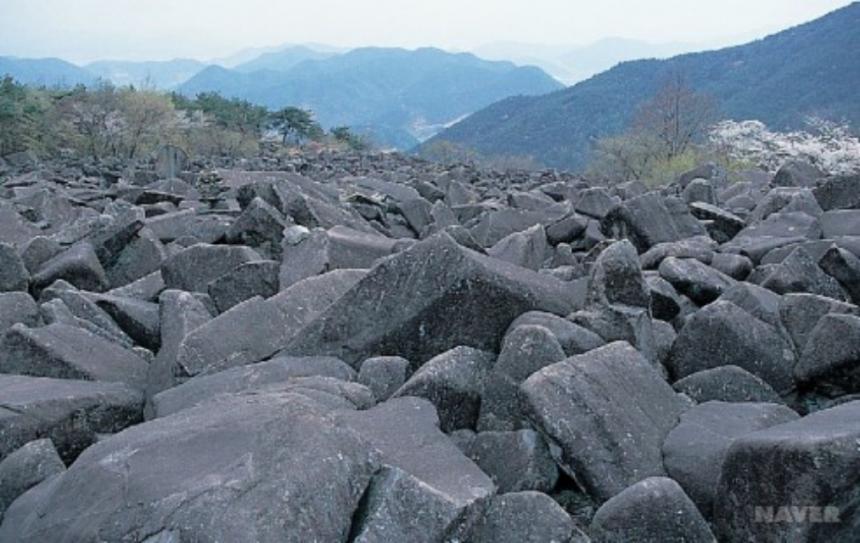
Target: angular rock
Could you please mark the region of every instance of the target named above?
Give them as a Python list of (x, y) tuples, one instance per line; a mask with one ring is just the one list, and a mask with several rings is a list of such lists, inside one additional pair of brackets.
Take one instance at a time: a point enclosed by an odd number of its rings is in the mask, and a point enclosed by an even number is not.
[(645, 308), (649, 307), (651, 301), (648, 287), (643, 276), (641, 267), (635, 247), (628, 240), (614, 243), (601, 252), (592, 267), (588, 283), (589, 287), (586, 302), (589, 306), (598, 306), (610, 304), (617, 304)]
[(224, 313), (189, 332), (181, 341), (176, 352), (176, 362), (186, 376), (193, 376), (203, 373), (210, 373), (233, 367), (246, 365), (261, 361), (275, 354), (287, 340), (289, 332), (283, 316), (276, 306), (257, 296), (240, 303)]
[(154, 352), (160, 348), (161, 339), (159, 305), (155, 303), (109, 295), (97, 295), (92, 297), (98, 306), (111, 316), (118, 326), (138, 344)]
[(860, 304), (860, 259), (853, 254), (836, 246), (832, 246), (825, 253), (818, 262), (819, 266), (829, 275), (838, 281), (838, 282), (847, 293), (854, 304)]
[(310, 357), (306, 358), (280, 357), (269, 361), (233, 368), (220, 372), (193, 378), (177, 386), (156, 394), (152, 399), (152, 418), (160, 417), (201, 404), (218, 395), (235, 393), (285, 382), (295, 378), (317, 376), (330, 377), (345, 381), (352, 381), (356, 378), (354, 370), (340, 360), (328, 357)]
[(245, 245), (256, 248), (260, 253), (276, 260), (280, 260), (281, 254), (281, 245), (283, 238), (283, 231), (289, 225), (278, 210), (260, 198), (254, 198), (232, 225), (228, 229), (226, 233), (226, 242), (237, 245)]
[(167, 259), (162, 265), (161, 272), (167, 289), (175, 289), (193, 292), (207, 292), (208, 284), (212, 281), (233, 270), (242, 264), (252, 261), (261, 260), (260, 256), (250, 248), (242, 246), (234, 246), (198, 244), (183, 250)]
[(603, 219), (610, 210), (620, 203), (619, 199), (610, 195), (606, 189), (601, 187), (596, 187), (583, 190), (578, 194), (578, 198), (575, 205), (575, 210), (579, 213), (598, 220)]
[(50, 439), (37, 439), (26, 444), (0, 461), (0, 520), (7, 508), (14, 500), (29, 489), (47, 479), (60, 473), (66, 469)]
[(501, 494), (531, 490), (549, 493), (554, 487), (558, 478), (558, 469), (543, 438), (531, 429), (512, 432), (480, 432), (470, 442), (465, 452), (484, 472), (490, 476)]
[(495, 356), (491, 353), (467, 347), (457, 347), (435, 357), (424, 364), (391, 397), (412, 396), (427, 399), (436, 407), (442, 430), (447, 433), (460, 429), (475, 429), (478, 417), (484, 384), (495, 361)]
[(546, 233), (542, 225), (537, 225), (524, 231), (511, 234), (498, 242), (487, 250), (487, 254), (493, 257), (528, 269), (537, 270), (541, 268), (549, 251)]
[(504, 339), (498, 359), (486, 379), (482, 393), (478, 426), (482, 430), (514, 430), (525, 426), (525, 421), (519, 401), (518, 388), (522, 382), (535, 372), (549, 365), (565, 359), (567, 355), (554, 335), (547, 327), (534, 325), (520, 325), (508, 332)]
[(801, 212), (788, 212), (784, 213), (775, 213), (762, 222), (749, 226), (740, 232), (729, 242), (722, 246), (723, 252), (740, 253), (750, 258), (754, 263), (758, 263), (765, 254), (771, 250), (788, 244), (821, 238), (821, 229), (818, 220), (809, 214)]
[(33, 285), (37, 290), (48, 286), (58, 280), (64, 280), (80, 289), (96, 292), (102, 292), (111, 288), (106, 273), (100, 262), (92, 245), (86, 242), (82, 242), (74, 245), (70, 248), (45, 262), (32, 277)]
[(794, 370), (795, 377), (799, 383), (810, 384), (818, 388), (823, 388), (842, 394), (860, 392), (860, 317), (851, 315), (827, 314), (822, 317), (810, 333)]
[(671, 283), (659, 276), (649, 272), (645, 279), (648, 286), (651, 302), (650, 307), (653, 318), (671, 322), (680, 312), (682, 303), (680, 296)]
[(545, 543), (549, 542), (586, 543), (590, 540), (576, 525), (569, 515), (558, 504), (545, 494), (537, 492), (518, 492), (492, 497), (484, 514), (473, 530), (468, 539), (469, 543)]
[(388, 400), (406, 381), (409, 376), (410, 364), (408, 360), (400, 357), (372, 357), (362, 362), (358, 376), (358, 382), (370, 388), (377, 400), (382, 401)]
[(660, 276), (667, 281), (680, 292), (684, 294), (698, 304), (705, 305), (717, 299), (721, 294), (734, 285), (734, 280), (713, 268), (694, 259), (679, 259), (670, 257), (663, 260), (659, 267)]
[(22, 259), (14, 247), (5, 243), (0, 243), (0, 292), (21, 291), (27, 292), (30, 280), (30, 275)]
[(780, 313), (779, 309), (783, 298), (772, 291), (747, 282), (738, 282), (721, 295), (717, 300), (730, 302), (734, 304), (757, 318), (778, 329), (781, 328)]
[(334, 426), (322, 406), (297, 393), (238, 396), (214, 405), (206, 405), (136, 426), (92, 446), (64, 473), (53, 480), (28, 510), (17, 511), (14, 504), (0, 528), (0, 540), (39, 542), (53, 538), (60, 528), (66, 541), (108, 540), (177, 540), (184, 534), (210, 541), (300, 542), (345, 540), (349, 533), (352, 515), (377, 466), (374, 453), (356, 433)]
[(21, 323), (27, 326), (37, 326), (41, 321), (39, 309), (32, 297), (28, 294), (24, 292), (9, 292), (7, 293), (0, 293), (0, 338), (10, 328), (17, 323)]
[(207, 290), (218, 310), (222, 313), (242, 302), (255, 296), (266, 298), (274, 296), (280, 291), (279, 275), (281, 263), (274, 261), (261, 260), (242, 264), (218, 278), (209, 283)]
[(779, 334), (775, 328), (756, 318), (730, 302), (718, 301), (705, 307), (693, 315), (681, 331), (673, 347), (669, 362), (670, 370), (677, 380), (702, 370), (731, 365), (736, 365), (762, 378), (779, 393), (786, 393), (794, 387), (792, 371), (795, 361), (795, 356), (790, 344)]
[(752, 432), (799, 419), (799, 415), (784, 405), (765, 403), (728, 403), (717, 401), (710, 401), (694, 407), (681, 415), (681, 421), (668, 435), (663, 445), (663, 461), (669, 476), (678, 482), (706, 518), (711, 519), (714, 500), (723, 462), (730, 446), (737, 438)]
[(122, 384), (0, 374), (0, 460), (28, 442), (43, 438), (51, 438), (64, 462), (69, 463), (83, 450), (95, 442), (97, 434), (116, 432), (141, 420), (143, 401), (141, 393)]
[(814, 196), (822, 208), (826, 211), (837, 209), (860, 209), (860, 175), (855, 175), (851, 176), (841, 176), (828, 179), (822, 183), (818, 188), (813, 189)]
[(678, 241), (661, 243), (654, 246), (640, 256), (643, 269), (657, 269), (661, 262), (665, 259), (671, 257), (682, 259), (695, 259), (705, 264), (711, 264), (713, 258), (715, 253), (716, 243), (711, 239), (705, 236), (699, 236), (691, 238), (685, 239)]
[(773, 186), (784, 187), (814, 187), (818, 179), (824, 175), (823, 172), (813, 165), (805, 161), (791, 160), (782, 165), (775, 175), (773, 181)]
[(685, 404), (645, 359), (629, 345), (617, 342), (547, 367), (534, 374), (520, 386), (529, 419), (547, 439), (559, 466), (593, 496), (600, 500), (606, 500), (630, 485), (650, 476), (664, 475), (660, 448), (665, 437), (676, 424)]
[(675, 382), (672, 387), (677, 391), (685, 394), (698, 404), (712, 401), (729, 402), (747, 402), (782, 403), (781, 398), (772, 387), (760, 378), (737, 366), (729, 365), (696, 372)]
[(477, 254), (462, 247), (447, 235), (441, 234), (421, 242), (393, 257), (382, 261), (297, 336), (286, 349), (292, 354), (330, 354), (355, 365), (367, 357), (381, 354), (402, 356), (414, 363), (421, 363), (441, 352), (460, 345), (483, 349), (496, 349), (508, 324), (520, 315), (530, 310), (542, 310), (564, 315), (581, 303), (563, 282)]
[(798, 420), (744, 435), (736, 439), (728, 450), (717, 489), (714, 513), (717, 536), (727, 540), (775, 542), (794, 541), (850, 541), (855, 539), (860, 521), (856, 504), (856, 491), (860, 482), (860, 450), (857, 446), (860, 430), (857, 420), (860, 415), (860, 402), (855, 401), (808, 415)]
[(674, 241), (705, 234), (705, 229), (689, 212), (683, 201), (675, 198), (664, 198), (657, 193), (653, 192), (626, 201), (610, 210), (601, 221), (601, 231), (607, 236), (618, 239), (627, 238), (634, 244), (640, 253), (659, 243)]
[[(406, 473), (428, 488), (437, 498), (432, 503), (446, 502), (443, 510), (455, 510), (456, 514), (447, 513), (443, 518), (454, 518), (441, 531), (433, 534), (435, 540), (444, 540), (442, 536), (460, 539), (474, 523), (485, 503), (495, 492), (493, 481), (459, 450), (450, 439), (438, 429), (439, 421), (432, 405), (425, 399), (405, 397), (390, 400), (366, 411), (340, 411), (336, 414), (339, 425), (357, 432), (379, 452), (382, 463)], [(366, 526), (379, 526), (386, 523), (391, 533), (415, 533), (415, 510), (409, 510), (393, 517), (384, 513), (391, 507), (374, 507), (369, 514), (364, 514), (359, 526), (362, 531), (371, 531)], [(387, 505), (396, 503), (398, 492), (385, 493), (373, 502)], [(427, 492), (422, 490), (420, 502), (426, 503)], [(408, 487), (414, 490), (416, 485), (410, 482)]]
[(805, 294), (788, 294), (781, 298), (779, 307), (780, 321), (789, 335), (797, 351), (803, 352), (809, 335), (823, 316), (829, 313), (850, 314), (860, 317), (860, 307), (817, 295)]
[(754, 266), (751, 260), (745, 256), (733, 254), (721, 253), (715, 253), (710, 266), (724, 274), (736, 280), (743, 281), (753, 270)]
[(829, 297), (841, 301), (847, 301), (848, 297), (844, 290), (834, 278), (826, 274), (821, 268), (804, 249), (799, 247), (792, 252), (760, 285), (780, 294), (796, 292), (806, 292)]
[(533, 325), (546, 328), (553, 334), (566, 354), (570, 356), (586, 352), (604, 345), (605, 341), (596, 334), (566, 319), (550, 313), (535, 311), (530, 311), (519, 316), (512, 322), (507, 332), (509, 332), (521, 326)]
[(133, 352), (82, 329), (62, 324), (53, 324), (40, 328), (27, 328), (19, 323), (8, 330), (0, 343), (0, 372), (21, 375), (124, 383), (132, 387), (142, 389), (144, 385), (148, 363)]
[(707, 523), (695, 505), (676, 482), (666, 477), (650, 477), (629, 487), (602, 505), (596, 513), (590, 527), (592, 539), (595, 543), (613, 543), (623, 541), (647, 543), (682, 542), (687, 543), (712, 543), (716, 540)]

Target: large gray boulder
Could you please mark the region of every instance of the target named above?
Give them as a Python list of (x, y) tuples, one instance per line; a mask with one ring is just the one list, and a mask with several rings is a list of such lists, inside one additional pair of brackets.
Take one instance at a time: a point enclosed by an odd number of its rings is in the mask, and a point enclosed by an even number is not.
[(13, 504), (0, 527), (0, 540), (25, 543), (51, 540), (59, 543), (108, 541), (179, 540), (282, 542), (341, 541), (348, 537), (352, 519), (362, 495), (378, 465), (374, 451), (356, 433), (334, 425), (321, 405), (296, 392), (237, 396), (138, 425), (102, 441), (86, 450), (66, 472), (52, 480), (33, 503)]
[(80, 289), (97, 292), (108, 290), (110, 286), (106, 273), (92, 245), (87, 242), (81, 242), (76, 244), (42, 264), (32, 277), (33, 286), (38, 289), (46, 287), (58, 280), (64, 280)]
[(794, 375), (799, 383), (826, 390), (837, 395), (860, 392), (860, 317), (851, 315), (827, 314), (820, 319), (809, 335), (806, 344), (794, 369)]
[(195, 377), (177, 386), (156, 394), (152, 399), (152, 418), (164, 416), (202, 403), (218, 395), (235, 393), (285, 382), (295, 378), (317, 376), (334, 378), (344, 381), (351, 381), (355, 379), (355, 371), (343, 362), (332, 357), (310, 357), (306, 358), (280, 357), (270, 361), (232, 368), (216, 373)]
[(715, 511), (716, 534), (725, 541), (800, 542), (853, 542), (860, 528), (860, 515), (857, 508), (857, 489), (860, 484), (860, 450), (857, 446), (860, 435), (860, 402), (855, 401), (808, 415), (798, 420), (743, 435), (734, 441), (727, 452), (716, 494)]
[(549, 493), (554, 487), (558, 479), (558, 469), (543, 438), (533, 430), (520, 430), (511, 432), (480, 432), (468, 443), (465, 452), (484, 472), (490, 476), (498, 488), (500, 494), (532, 490)]
[(0, 462), (0, 520), (10, 504), (19, 496), (34, 486), (51, 477), (61, 473), (66, 469), (50, 439), (45, 438), (32, 441), (26, 444), (8, 456)]
[(531, 310), (543, 310), (564, 316), (582, 302), (561, 281), (484, 256), (462, 247), (446, 234), (440, 234), (419, 243), (393, 257), (381, 261), (364, 277), (299, 333), (286, 349), (292, 355), (326, 354), (336, 356), (356, 366), (364, 359), (376, 355), (397, 355), (416, 363), (421, 363), (456, 346), (466, 346), (486, 350), (495, 350), (509, 324), (519, 315)]
[[(439, 421), (432, 404), (421, 398), (404, 397), (390, 400), (366, 411), (337, 411), (336, 416), (339, 425), (357, 432), (379, 452), (381, 463), (396, 469), (381, 474), (381, 479), (371, 486), (368, 505), (353, 527), (354, 531), (367, 541), (383, 541), (400, 540), (401, 536), (418, 534), (420, 541), (442, 541), (462, 538), (479, 516), (486, 502), (496, 492), (492, 480), (461, 452), (451, 440), (439, 430)], [(416, 510), (409, 508), (404, 510), (396, 505), (401, 502), (417, 504), (430, 504), (428, 523), (416, 522)], [(404, 478), (399, 472), (410, 475)]]
[(728, 365), (700, 371), (687, 376), (675, 382), (672, 387), (677, 391), (685, 394), (698, 404), (712, 401), (731, 402), (751, 402), (782, 403), (780, 396), (762, 379), (738, 366)]
[(490, 500), (485, 512), (468, 537), (468, 543), (589, 543), (589, 539), (576, 525), (567, 512), (548, 496), (539, 492), (526, 491), (495, 496)]
[(626, 343), (617, 342), (547, 367), (532, 375), (521, 386), (527, 416), (550, 443), (560, 467), (598, 500), (606, 500), (630, 485), (647, 477), (665, 475), (660, 450), (664, 438), (675, 425), (686, 404), (642, 355)]
[(35, 326), (39, 324), (41, 320), (39, 307), (30, 295), (24, 292), (5, 292), (0, 294), (0, 335), (4, 334), (7, 330), (17, 323), (21, 323), (28, 326)]
[(631, 486), (612, 498), (600, 507), (594, 516), (590, 529), (593, 543), (618, 543), (622, 542), (651, 543), (715, 543), (716, 540), (707, 523), (694, 504), (674, 480), (664, 477), (650, 477)]
[(617, 239), (627, 238), (634, 244), (640, 253), (659, 243), (675, 241), (695, 236), (707, 234), (704, 227), (691, 215), (685, 203), (680, 199), (662, 196), (655, 191), (627, 200), (611, 209), (601, 221), (601, 231), (609, 237)]
[(82, 329), (62, 324), (53, 324), (40, 328), (28, 328), (18, 323), (8, 330), (0, 343), (0, 372), (33, 376), (113, 382), (120, 382), (142, 390), (145, 385), (148, 364), (134, 352)]
[(250, 261), (261, 260), (260, 256), (250, 248), (242, 246), (196, 244), (169, 257), (162, 265), (161, 270), (166, 288), (205, 293), (210, 282), (231, 271), (240, 265)]
[(735, 284), (734, 280), (721, 272), (695, 259), (681, 259), (670, 257), (663, 260), (659, 267), (660, 276), (671, 284), (678, 292), (682, 293), (698, 304), (703, 305), (710, 303), (716, 299)]
[(668, 367), (676, 380), (700, 371), (730, 365), (738, 366), (763, 379), (779, 393), (785, 393), (794, 388), (793, 370), (795, 355), (789, 342), (773, 327), (753, 316), (730, 302), (717, 301), (696, 312), (680, 332), (672, 348)]
[(17, 291), (27, 291), (30, 279), (30, 274), (24, 262), (16, 249), (11, 245), (4, 243), (0, 243), (0, 292)]
[(442, 430), (447, 433), (460, 429), (474, 429), (477, 422), (484, 385), (496, 359), (495, 354), (468, 347), (457, 347), (435, 357), (424, 364), (394, 393), (392, 397), (413, 396), (427, 399), (436, 407)]
[(705, 517), (712, 518), (712, 509), (722, 465), (728, 450), (735, 439), (748, 433), (798, 419), (799, 415), (783, 405), (767, 403), (729, 403), (717, 401), (710, 401), (694, 407), (682, 414), (680, 422), (668, 435), (663, 445), (664, 464), (669, 475), (680, 484)]
[(63, 459), (69, 463), (83, 450), (94, 442), (97, 434), (116, 432), (141, 420), (143, 401), (141, 393), (122, 384), (32, 377), (0, 374), (0, 460), (26, 443), (41, 438), (51, 438)]

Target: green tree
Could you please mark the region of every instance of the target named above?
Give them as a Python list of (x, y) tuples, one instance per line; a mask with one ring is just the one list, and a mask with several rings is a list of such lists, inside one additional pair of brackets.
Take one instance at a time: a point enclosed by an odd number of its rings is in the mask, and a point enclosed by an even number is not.
[(295, 107), (286, 107), (275, 112), (271, 113), (269, 119), (271, 128), (272, 128), (282, 135), (282, 141), (285, 145), (291, 137), (298, 143), (307, 139), (318, 139), (323, 132), (318, 123), (313, 119), (313, 115), (310, 111)]
[(368, 149), (370, 146), (366, 139), (360, 135), (355, 133), (347, 126), (339, 126), (331, 129), (330, 134), (336, 143), (346, 145), (348, 148), (359, 151)]

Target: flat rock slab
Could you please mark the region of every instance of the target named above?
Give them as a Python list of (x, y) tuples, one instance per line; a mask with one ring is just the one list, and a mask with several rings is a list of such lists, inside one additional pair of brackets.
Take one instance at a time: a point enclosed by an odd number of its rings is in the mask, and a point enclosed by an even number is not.
[(114, 382), (121, 382), (136, 388), (143, 389), (145, 384), (148, 364), (134, 352), (83, 329), (62, 324), (53, 324), (40, 328), (28, 328), (19, 324), (9, 329), (0, 343), (0, 371), (6, 373), (47, 377)]
[(306, 358), (288, 357), (281, 357), (270, 361), (233, 368), (209, 375), (205, 375), (190, 379), (180, 385), (161, 392), (153, 397), (154, 417), (161, 417), (201, 403), (217, 395), (243, 391), (283, 382), (299, 377), (322, 376), (332, 377), (347, 381), (355, 380), (355, 371), (343, 362), (332, 357), (310, 357)]
[(51, 541), (60, 543), (105, 541), (182, 540), (281, 542), (342, 541), (348, 537), (352, 515), (377, 465), (374, 452), (356, 433), (334, 426), (326, 416), (326, 410), (303, 395), (291, 393), (237, 396), (213, 409), (205, 405), (136, 426), (89, 447), (67, 471), (50, 482), (31, 503), (13, 504), (0, 527), (0, 540), (25, 543)]
[(549, 366), (532, 375), (521, 386), (528, 417), (556, 450), (556, 459), (562, 469), (575, 479), (593, 496), (600, 500), (608, 499), (630, 485), (647, 477), (665, 475), (660, 448), (666, 435), (676, 424), (687, 404), (679, 397), (640, 353), (624, 342), (617, 342)]
[(30, 441), (46, 437), (51, 438), (63, 459), (69, 463), (84, 449), (96, 440), (96, 434), (116, 432), (141, 420), (143, 398), (140, 392), (118, 383), (106, 383), (0, 374), (0, 459)]
[(419, 363), (457, 346), (468, 346), (485, 350), (496, 350), (509, 324), (518, 316), (530, 310), (542, 310), (561, 315), (567, 314), (581, 303), (565, 284), (555, 279), (484, 256), (462, 247), (446, 234), (439, 234), (381, 262), (314, 321), (302, 330), (286, 349), (288, 353), (298, 355), (324, 354), (336, 356), (356, 366), (364, 359), (378, 355), (396, 355)]

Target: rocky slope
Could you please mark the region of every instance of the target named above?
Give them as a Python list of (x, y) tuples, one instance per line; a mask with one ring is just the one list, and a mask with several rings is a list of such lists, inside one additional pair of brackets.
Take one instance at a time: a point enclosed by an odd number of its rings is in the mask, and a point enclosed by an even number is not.
[(501, 173), (464, 166), (441, 167), (398, 155), (321, 154), (194, 162), (168, 147), (147, 167), (75, 162), (40, 164), (27, 155), (7, 156), (0, 169), (0, 542), (373, 541), (566, 542), (855, 541), (860, 519), (856, 502), (860, 476), (860, 306), (860, 177), (821, 178), (808, 168), (789, 164), (777, 175), (729, 185), (717, 167), (702, 167), (660, 192), (634, 182), (605, 188), (558, 173)]

